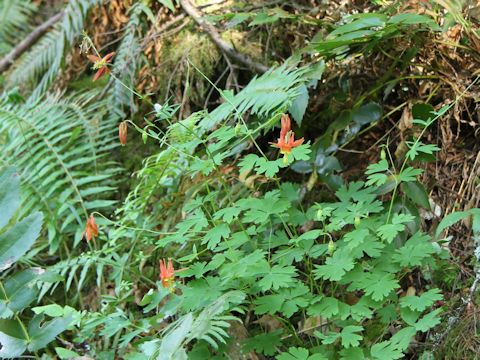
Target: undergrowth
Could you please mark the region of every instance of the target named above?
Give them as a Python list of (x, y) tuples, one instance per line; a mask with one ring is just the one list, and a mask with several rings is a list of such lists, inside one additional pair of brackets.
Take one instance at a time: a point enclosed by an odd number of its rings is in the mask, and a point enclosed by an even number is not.
[[(478, 244), (480, 237), (480, 211), (472, 201), (470, 208), (441, 214), (426, 179), (442, 149), (435, 132), (445, 131), (441, 125), (477, 87), (478, 75), (449, 98), (432, 101), (439, 87), (413, 104), (400, 98), (409, 81), (437, 81), (439, 77), (417, 69), (423, 43), (445, 30), (435, 12), (420, 14), (373, 2), (364, 13), (345, 14), (332, 23), (305, 5), (242, 5), (229, 12), (214, 9), (204, 20), (225, 29), (221, 37), (239, 45), (232, 48), (250, 54), (248, 61), (264, 61), (271, 65), (267, 72), (253, 75), (238, 66), (188, 20), (167, 34), (157, 34), (160, 19), (175, 20), (176, 1), (110, 3), (117, 28), (103, 35), (122, 33), (101, 48), (87, 22), (108, 5), (104, 1), (70, 0), (63, 19), (17, 62), (7, 75), (0, 101), (0, 352), (1, 358), (190, 359), (275, 359), (280, 360), (444, 358), (473, 358), (474, 352), (462, 349), (467, 342), (461, 332), (475, 333)], [(457, 267), (448, 229), (462, 224), (475, 251), (468, 270), (475, 280), (457, 292)], [(26, 9), (0, 6), (0, 14), (12, 14), (9, 22), (0, 27), (0, 55), (16, 46), (9, 38), (36, 8), (28, 2)], [(387, 62), (382, 72), (361, 79), (369, 88), (355, 87), (354, 74), (332, 74), (334, 69), (369, 61), (379, 55)], [(92, 68), (62, 90), (62, 78), (74, 67), (64, 59), (75, 54), (71, 47), (76, 43)], [(341, 153), (368, 136), (376, 136), (367, 164), (355, 164), (358, 153)], [(321, 28), (308, 42), (295, 34), (290, 44), (279, 34), (295, 22), (306, 32)], [(398, 138), (373, 131), (402, 109)], [(463, 23), (469, 41), (475, 42), (475, 29), (456, 11), (447, 20)], [(166, 59), (156, 57), (161, 48)]]

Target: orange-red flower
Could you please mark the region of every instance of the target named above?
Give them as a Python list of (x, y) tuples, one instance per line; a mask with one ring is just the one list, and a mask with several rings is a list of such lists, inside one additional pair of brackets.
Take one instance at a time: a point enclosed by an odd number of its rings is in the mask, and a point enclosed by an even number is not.
[(94, 237), (98, 236), (99, 232), (98, 231), (98, 227), (92, 214), (87, 221), (85, 231), (83, 232), (82, 237), (85, 236), (87, 240), (88, 241), (92, 240)]
[(116, 52), (112, 52), (101, 58), (95, 55), (87, 55), (88, 59), (92, 62), (93, 62), (93, 69), (97, 71), (93, 77), (93, 81), (97, 80), (105, 74), (110, 72), (110, 70), (107, 65), (107, 64), (111, 63), (112, 59)]
[(164, 260), (160, 260), (160, 276), (163, 288), (173, 289), (175, 273), (171, 259), (168, 259), (168, 262), (166, 266)]
[(295, 136), (293, 131), (291, 129), (291, 122), (290, 117), (286, 114), (284, 114), (281, 119), (281, 127), (280, 136), (277, 143), (270, 143), (275, 147), (280, 149), (281, 154), (286, 155), (290, 154), (293, 148), (300, 146), (304, 142), (304, 138), (299, 139), (295, 141)]
[(127, 139), (127, 132), (128, 130), (127, 123), (128, 122), (124, 121), (119, 124), (119, 138), (120, 142), (123, 146), (126, 145)]

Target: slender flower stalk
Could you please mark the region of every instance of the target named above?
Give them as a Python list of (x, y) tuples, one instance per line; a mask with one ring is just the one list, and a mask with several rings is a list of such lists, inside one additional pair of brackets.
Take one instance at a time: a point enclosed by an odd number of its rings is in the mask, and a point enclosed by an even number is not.
[(110, 69), (108, 68), (108, 64), (112, 62), (112, 58), (115, 54), (115, 52), (111, 52), (102, 58), (98, 56), (94, 55), (87, 55), (88, 59), (92, 62), (93, 62), (93, 69), (97, 71), (93, 77), (93, 81), (95, 81), (102, 77), (105, 73), (110, 73)]

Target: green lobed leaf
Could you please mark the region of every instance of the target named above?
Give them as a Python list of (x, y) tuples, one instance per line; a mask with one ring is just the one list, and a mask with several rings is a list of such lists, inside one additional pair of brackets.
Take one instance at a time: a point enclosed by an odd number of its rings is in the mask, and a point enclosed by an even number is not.
[(363, 331), (363, 326), (349, 325), (342, 329), (341, 334), (340, 332), (342, 346), (345, 348), (355, 347), (359, 345), (361, 340), (362, 340), (362, 336), (356, 333)]
[(407, 307), (414, 311), (418, 311), (422, 312), (423, 311), (435, 303), (435, 302), (443, 299), (443, 294), (442, 296), (440, 289), (435, 288), (425, 292), (419, 296), (407, 296), (400, 298), (400, 303), (399, 301), (401, 307)]
[(371, 296), (372, 299), (376, 301), (380, 301), (387, 297), (391, 292), (400, 286), (394, 275), (388, 272), (380, 271), (372, 271), (374, 272), (363, 273), (359, 279), (350, 285), (350, 288), (361, 289), (365, 290), (365, 294)]
[(371, 349), (371, 355), (373, 359), (378, 360), (394, 360), (398, 359), (403, 358), (404, 355), (402, 351), (397, 349), (396, 346), (389, 341), (385, 341), (373, 345)]
[(416, 322), (414, 326), (417, 331), (425, 332), (439, 324), (441, 321), (441, 317), (438, 315), (443, 311), (441, 310), (443, 309), (439, 308), (427, 314)]
[(326, 279), (324, 280), (338, 281), (345, 275), (347, 271), (353, 269), (355, 263), (353, 258), (347, 248), (343, 248), (334, 252), (333, 256), (327, 258), (325, 265), (315, 266), (317, 270), (314, 270), (315, 277), (316, 279), (321, 278)]
[(268, 273), (266, 273), (262, 279), (258, 283), (262, 291), (267, 291), (272, 289), (277, 290), (280, 288), (287, 287), (291, 286), (294, 281), (294, 279), (297, 275), (296, 272), (296, 268), (293, 266), (287, 266), (275, 265), (270, 268)]
[(304, 348), (296, 347), (290, 347), (287, 352), (282, 353), (277, 356), (275, 360), (328, 360), (326, 359), (328, 358), (321, 354), (314, 354), (310, 355), (309, 350)]
[(247, 353), (254, 350), (268, 356), (274, 355), (277, 351), (277, 347), (281, 345), (282, 341), (280, 336), (284, 331), (280, 329), (272, 332), (260, 334), (246, 340), (243, 345), (243, 352)]
[(396, 250), (396, 254), (392, 258), (402, 266), (419, 266), (423, 264), (423, 262), (430, 259), (430, 256), (436, 252), (435, 248), (430, 240), (430, 236), (417, 232), (400, 248)]
[(211, 229), (207, 232), (202, 240), (202, 244), (207, 244), (207, 248), (212, 250), (213, 249), (220, 243), (222, 238), (225, 239), (229, 238), (230, 232), (230, 228), (227, 223), (223, 223), (218, 225)]

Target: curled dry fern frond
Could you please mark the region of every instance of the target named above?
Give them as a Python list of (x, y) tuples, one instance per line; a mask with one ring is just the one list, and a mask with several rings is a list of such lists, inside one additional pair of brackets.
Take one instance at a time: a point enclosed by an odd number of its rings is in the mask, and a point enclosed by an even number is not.
[(60, 100), (53, 98), (48, 98), (35, 106), (12, 104), (7, 97), (0, 98), (0, 134), (5, 140), (0, 146), (0, 163), (7, 165), (15, 165), (19, 171), (24, 189), (24, 205), (21, 210), (26, 213), (36, 210), (44, 211), (49, 232), (50, 249), (55, 251), (61, 238), (58, 234), (76, 234), (76, 242), (80, 240), (85, 219), (90, 212), (111, 207), (115, 201), (109, 200), (111, 192), (115, 190), (115, 184), (111, 177), (119, 170), (115, 163), (107, 159), (108, 151), (117, 146), (115, 125), (101, 120), (106, 111), (105, 102), (92, 101), (92, 92)]

